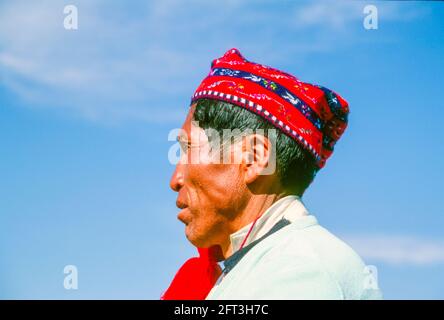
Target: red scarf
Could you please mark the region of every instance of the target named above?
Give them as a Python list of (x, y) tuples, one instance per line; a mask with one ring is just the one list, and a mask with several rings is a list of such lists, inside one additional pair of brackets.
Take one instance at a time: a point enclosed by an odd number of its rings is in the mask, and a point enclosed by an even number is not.
[(191, 258), (185, 262), (176, 274), (168, 289), (164, 293), (161, 298), (163, 300), (204, 300), (215, 284), (222, 272), (220, 267), (216, 261), (220, 260), (221, 252), (220, 247), (216, 246), (211, 248), (198, 248), (199, 256)]

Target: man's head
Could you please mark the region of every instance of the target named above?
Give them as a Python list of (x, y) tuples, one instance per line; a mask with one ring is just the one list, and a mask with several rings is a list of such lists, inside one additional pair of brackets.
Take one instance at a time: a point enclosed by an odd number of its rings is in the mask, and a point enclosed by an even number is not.
[[(345, 130), (348, 110), (348, 106), (344, 100), (328, 89), (303, 83), (294, 77), (278, 70), (250, 62), (243, 58), (237, 50), (232, 49), (221, 58), (213, 61), (211, 72), (203, 81), (193, 96), (190, 110), (182, 128), (180, 140), (184, 151), (170, 182), (171, 188), (178, 192), (177, 205), (182, 210), (177, 217), (186, 224), (186, 236), (196, 247), (208, 247), (221, 244), (234, 232), (251, 221), (251, 211), (261, 210), (260, 206), (252, 209), (252, 203), (258, 203), (270, 195), (276, 199), (289, 194), (302, 195), (333, 150), (333, 146)], [(221, 155), (213, 150), (222, 137), (223, 158), (228, 154), (229, 163), (215, 161)], [(235, 133), (235, 141), (223, 141), (225, 130)], [(264, 174), (271, 165), (276, 164), (275, 172)]]
[[(182, 128), (184, 137), (179, 137), (184, 145), (183, 160), (178, 163), (170, 183), (172, 189), (178, 192), (177, 206), (182, 209), (178, 218), (186, 224), (186, 237), (197, 247), (207, 247), (221, 243), (229, 234), (233, 232), (240, 214), (246, 209), (249, 202), (256, 194), (295, 194), (301, 196), (313, 179), (318, 169), (314, 157), (286, 135), (276, 130), (275, 143), (271, 141), (269, 133), (274, 127), (256, 115), (246, 110), (222, 101), (202, 99), (192, 106)], [(212, 150), (214, 140), (220, 138), (225, 152), (220, 153), (216, 150)], [(270, 165), (270, 161), (276, 161), (276, 171), (271, 174), (261, 174)], [(223, 140), (226, 130), (232, 131), (234, 137), (232, 141)], [(228, 163), (213, 158), (228, 154)], [(206, 134), (212, 130), (220, 135)], [(192, 159), (192, 152), (195, 152), (194, 163)]]

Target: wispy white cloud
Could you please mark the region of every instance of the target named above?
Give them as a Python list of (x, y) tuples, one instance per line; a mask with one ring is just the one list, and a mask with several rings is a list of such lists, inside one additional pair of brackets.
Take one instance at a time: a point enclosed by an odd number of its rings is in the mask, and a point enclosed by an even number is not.
[[(194, 88), (205, 74), (211, 59), (233, 46), (239, 46), (247, 51), (267, 58), (266, 63), (271, 64), (312, 53), (332, 50), (331, 41), (351, 43), (352, 35), (345, 26), (362, 18), (362, 3), (349, 1), (331, 2), (300, 2), (277, 5), (273, 2), (228, 1), (221, 5), (205, 1), (193, 1), (187, 2), (176, 0), (131, 3), (78, 0), (79, 28), (76, 32), (63, 29), (63, 1), (2, 1), (0, 8), (0, 84), (14, 91), (30, 105), (63, 108), (76, 112), (88, 119), (98, 121), (140, 120), (146, 122), (177, 122), (177, 116), (182, 113)], [(392, 4), (383, 4), (391, 14), (387, 16), (396, 19), (397, 6)], [(282, 50), (276, 50), (277, 40)], [(295, 38), (299, 41), (284, 41)]]
[(420, 266), (440, 264), (444, 264), (444, 240), (427, 239), (410, 236), (368, 235), (351, 235), (343, 237), (364, 259), (371, 262), (376, 261), (396, 265), (413, 265)]
[[(146, 7), (147, 13), (133, 20), (129, 17), (120, 17), (109, 9), (104, 1), (78, 1), (80, 29), (76, 31), (68, 31), (63, 28), (63, 3), (52, 1), (33, 2), (29, 1), (1, 3), (0, 18), (0, 53), (1, 83), (15, 92), (30, 105), (63, 108), (78, 113), (87, 120), (112, 122), (130, 120), (136, 120), (146, 122), (176, 122), (187, 105), (174, 105), (174, 101), (165, 101), (184, 92), (180, 84), (192, 67), (193, 59), (186, 60), (178, 51), (171, 50), (161, 41), (151, 41), (156, 35), (156, 28), (161, 26), (158, 20), (166, 14)], [(123, 19), (119, 24), (114, 20)]]

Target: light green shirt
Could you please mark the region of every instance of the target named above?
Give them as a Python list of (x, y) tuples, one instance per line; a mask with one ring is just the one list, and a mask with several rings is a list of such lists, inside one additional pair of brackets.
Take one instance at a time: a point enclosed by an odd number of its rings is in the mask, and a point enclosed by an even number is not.
[[(228, 274), (222, 275), (208, 296), (208, 300), (221, 299), (381, 299), (382, 295), (372, 275), (361, 259), (349, 246), (318, 224), (317, 220), (312, 214), (310, 216), (299, 198), (295, 196), (289, 196), (278, 201), (266, 211), (256, 224), (246, 244), (258, 239), (270, 230), (275, 223), (281, 219), (287, 219), (291, 223), (262, 240), (249, 251), (245, 255)], [(234, 251), (239, 250), (239, 243), (252, 225), (248, 225), (232, 235), (231, 240)]]

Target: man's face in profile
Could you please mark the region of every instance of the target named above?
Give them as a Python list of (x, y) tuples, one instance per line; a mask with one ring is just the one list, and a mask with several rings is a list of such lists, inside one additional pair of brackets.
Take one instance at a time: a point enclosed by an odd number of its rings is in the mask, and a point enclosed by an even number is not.
[[(170, 181), (170, 187), (178, 193), (176, 204), (181, 210), (177, 217), (186, 225), (185, 230), (186, 237), (193, 245), (204, 248), (219, 244), (225, 241), (226, 237), (236, 230), (229, 230), (229, 225), (235, 218), (237, 213), (243, 209), (248, 201), (248, 193), (243, 178), (242, 166), (236, 163), (226, 164), (218, 164), (210, 161), (205, 156), (210, 150), (208, 139), (203, 129), (195, 126), (192, 122), (193, 113), (196, 105), (192, 105), (182, 128), (182, 136), (178, 137), (183, 147), (182, 157), (186, 158), (178, 163)], [(193, 152), (198, 155), (199, 161), (191, 161)]]

